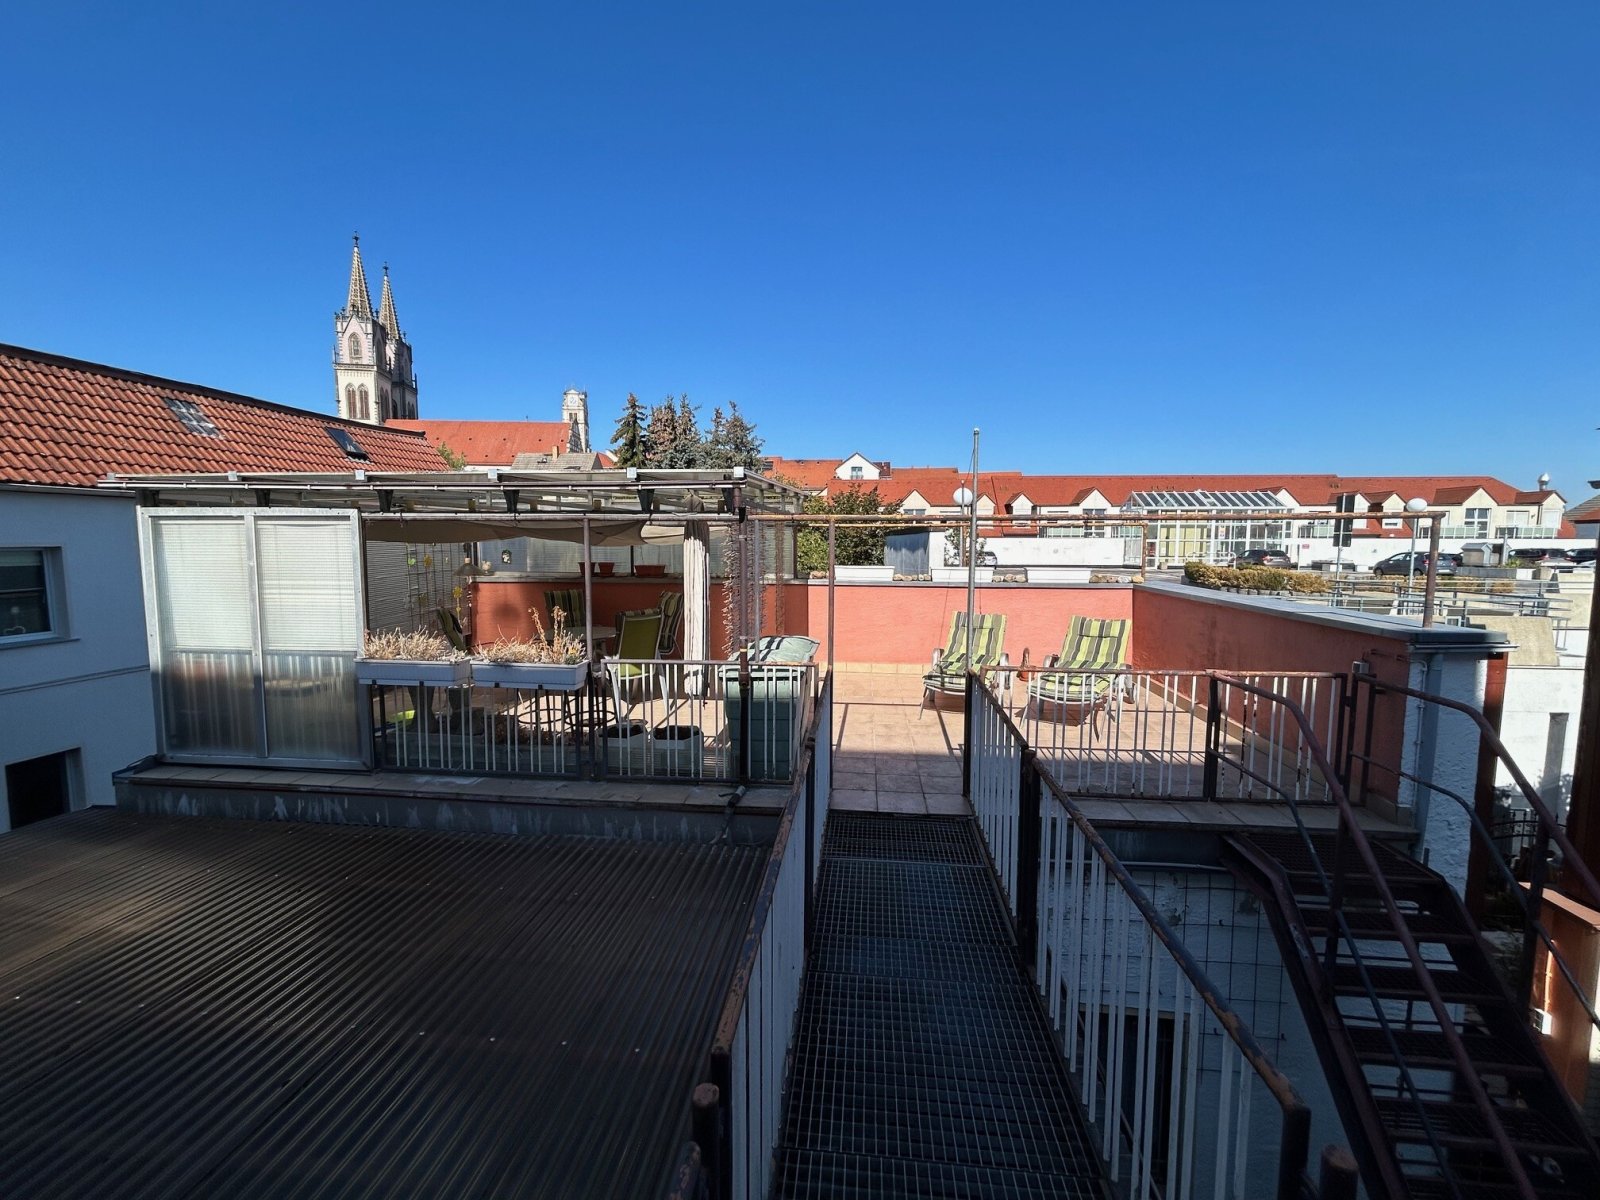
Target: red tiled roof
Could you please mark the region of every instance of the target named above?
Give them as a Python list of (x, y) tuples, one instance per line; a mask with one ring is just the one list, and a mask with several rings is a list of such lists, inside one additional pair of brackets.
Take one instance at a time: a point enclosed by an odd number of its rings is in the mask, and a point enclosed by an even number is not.
[(806, 489), (824, 489), (840, 481), (835, 478), (835, 472), (844, 460), (838, 459), (784, 459), (773, 456), (771, 469), (763, 473), (770, 477), (783, 479)]
[[(443, 469), (437, 452), (419, 435), (283, 406), (232, 393), (17, 347), (0, 345), (0, 480), (89, 487), (109, 474), (139, 474), (245, 472), (348, 472), (354, 469), (418, 472)], [(162, 398), (192, 402), (222, 435), (218, 438), (189, 431)], [(328, 427), (345, 429), (369, 457), (367, 461), (352, 460), (328, 437)]]
[(545, 454), (566, 452), (570, 428), (563, 421), (393, 420), (388, 426), (422, 433), (435, 446), (446, 446), (455, 454), (463, 456), (468, 466), (510, 466), (518, 453)]
[(1600, 493), (1566, 511), (1565, 520), (1570, 523), (1580, 522), (1587, 523), (1600, 521)]

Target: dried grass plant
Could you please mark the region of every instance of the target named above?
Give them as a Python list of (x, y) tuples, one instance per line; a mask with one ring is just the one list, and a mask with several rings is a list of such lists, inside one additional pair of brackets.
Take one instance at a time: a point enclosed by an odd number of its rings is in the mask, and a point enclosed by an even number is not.
[(383, 630), (368, 633), (364, 639), (363, 656), (369, 659), (390, 660), (452, 661), (463, 659), (466, 655), (454, 648), (442, 635), (422, 630)]
[(530, 639), (499, 637), (490, 645), (481, 648), (478, 655), (489, 662), (566, 665), (575, 665), (588, 659), (584, 640), (567, 628), (565, 612), (558, 607), (552, 610), (553, 633), (547, 631), (537, 609), (528, 610), (537, 635)]

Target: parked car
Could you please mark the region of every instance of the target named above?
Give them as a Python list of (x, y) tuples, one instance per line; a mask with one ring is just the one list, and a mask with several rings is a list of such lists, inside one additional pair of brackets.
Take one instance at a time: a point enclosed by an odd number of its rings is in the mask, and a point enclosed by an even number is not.
[(1248, 549), (1234, 556), (1234, 567), (1251, 567), (1255, 566), (1289, 570), (1295, 569), (1295, 564), (1283, 550), (1275, 548)]
[[(1401, 552), (1379, 561), (1372, 568), (1373, 574), (1381, 576), (1405, 576), (1409, 574), (1418, 577), (1427, 575), (1429, 555), (1425, 552)], [(1454, 553), (1442, 553), (1438, 557), (1437, 576), (1454, 576), (1462, 564), (1462, 556)]]
[(1508, 565), (1515, 567), (1543, 567), (1559, 571), (1571, 571), (1578, 565), (1576, 559), (1565, 550), (1544, 548), (1521, 548), (1511, 550), (1508, 556)]
[(1578, 569), (1593, 568), (1596, 562), (1597, 548), (1591, 547), (1576, 550), (1572, 552), (1575, 565)]

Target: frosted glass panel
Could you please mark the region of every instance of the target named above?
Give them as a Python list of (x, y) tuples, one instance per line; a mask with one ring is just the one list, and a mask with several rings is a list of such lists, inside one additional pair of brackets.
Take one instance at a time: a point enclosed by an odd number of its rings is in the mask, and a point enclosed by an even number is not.
[(267, 651), (315, 651), (356, 653), (362, 635), (355, 576), (354, 531), (350, 521), (283, 520), (262, 518), (257, 521), (257, 564), (259, 577), (263, 648)]
[(245, 530), (242, 521), (153, 518), (152, 534), (161, 638), (164, 650), (251, 650), (253, 643), (253, 604), (245, 551)]

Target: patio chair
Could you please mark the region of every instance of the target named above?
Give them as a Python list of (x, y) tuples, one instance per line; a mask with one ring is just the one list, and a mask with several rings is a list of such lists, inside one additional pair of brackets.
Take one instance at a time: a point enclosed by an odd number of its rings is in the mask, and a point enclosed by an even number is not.
[(684, 599), (682, 592), (663, 592), (660, 599), (659, 610), (663, 619), (657, 657), (666, 658), (677, 650), (679, 634), (682, 626)]
[[(1102, 619), (1073, 616), (1059, 653), (1048, 656), (1027, 682), (1028, 705), (1041, 717), (1048, 705), (1070, 725), (1090, 721), (1092, 730), (1098, 732), (1099, 713), (1114, 703), (1119, 707), (1129, 688), (1115, 673), (1126, 667), (1131, 621), (1118, 619)], [(1052, 672), (1085, 672), (1077, 675)], [(1113, 720), (1120, 714), (1114, 709)]]
[(554, 612), (558, 607), (564, 612), (566, 628), (582, 633), (586, 626), (586, 611), (584, 597), (584, 590), (581, 586), (576, 588), (548, 590), (544, 593), (549, 618), (553, 630)]
[(932, 670), (923, 676), (923, 709), (931, 703), (936, 704), (940, 696), (964, 695), (967, 668), (981, 671), (987, 668), (1010, 666), (1004, 650), (1004, 638), (1007, 618), (1002, 614), (978, 613), (972, 635), (972, 655), (969, 663), (966, 650), (966, 612), (960, 611), (953, 615), (950, 634), (945, 649), (933, 651)]
[(611, 681), (617, 720), (621, 724), (630, 715), (634, 696), (658, 695), (665, 700), (665, 675), (661, 666), (645, 661), (656, 658), (663, 619), (660, 612), (641, 614), (624, 614), (620, 622), (617, 655), (604, 660)]

